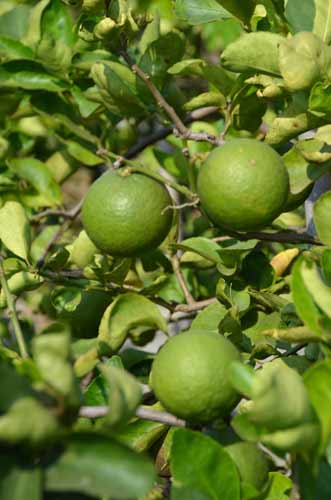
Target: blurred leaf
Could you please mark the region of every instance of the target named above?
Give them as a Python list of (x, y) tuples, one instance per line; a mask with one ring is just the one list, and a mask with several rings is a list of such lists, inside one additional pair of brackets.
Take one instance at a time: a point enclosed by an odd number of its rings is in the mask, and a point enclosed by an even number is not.
[(33, 51), (28, 47), (21, 43), (20, 41), (11, 39), (10, 37), (0, 36), (0, 59), (4, 62), (17, 59), (33, 59)]
[(165, 320), (156, 305), (148, 299), (140, 295), (133, 293), (127, 293), (117, 297), (107, 308), (100, 323), (98, 339), (103, 341), (110, 346), (113, 351), (117, 351), (122, 345), (131, 329), (138, 326), (147, 326), (164, 331), (167, 331), (167, 324)]
[(319, 447), (319, 452), (321, 456), (326, 450), (325, 449), (331, 438), (331, 417), (329, 409), (331, 402), (331, 397), (329, 389), (331, 381), (331, 360), (324, 360), (315, 364), (306, 371), (303, 378), (306, 387), (308, 391), (309, 397), (320, 423), (320, 431), (321, 433)]
[(40, 468), (28, 466), (16, 463), (13, 454), (7, 452), (0, 452), (0, 498), (7, 500), (26, 500), (27, 498), (30, 500), (42, 500), (42, 476)]
[(33, 339), (33, 357), (44, 382), (55, 390), (60, 395), (65, 398), (66, 402), (71, 406), (79, 406), (80, 402), (80, 393), (71, 362), (70, 355), (70, 337), (67, 333), (48, 333), (38, 336)]
[(154, 484), (155, 476), (153, 464), (145, 457), (136, 453), (113, 440), (103, 436), (99, 436), (94, 433), (90, 434), (74, 434), (70, 439), (66, 449), (59, 459), (49, 466), (46, 470), (46, 491), (80, 492), (87, 494), (124, 499), (133, 498), (147, 494)]
[(314, 221), (318, 236), (325, 245), (331, 246), (331, 220), (330, 216), (331, 210), (331, 190), (322, 194), (314, 204)]
[(26, 4), (19, 4), (11, 2), (2, 2), (5, 9), (0, 11), (0, 34), (4, 36), (12, 38), (16, 40), (20, 40), (24, 35), (27, 28), (31, 7)]
[(47, 73), (37, 66), (34, 65), (30, 67), (27, 64), (23, 65), (21, 61), (13, 61), (3, 65), (0, 69), (0, 87), (9, 88), (20, 88), (28, 90), (45, 90), (51, 92), (60, 92), (68, 89), (68, 84), (54, 76)]
[(2, 413), (8, 410), (14, 402), (18, 399), (30, 396), (32, 395), (32, 387), (29, 383), (28, 379), (19, 374), (13, 367), (6, 363), (1, 359), (0, 362), (0, 376), (2, 380), (6, 380), (6, 384), (1, 384), (0, 389), (0, 412)]
[(7, 201), (0, 210), (0, 238), (2, 242), (11, 252), (25, 260), (28, 260), (31, 236), (30, 233), (30, 226), (24, 209), (22, 205), (14, 201)]
[(285, 12), (288, 20), (296, 32), (306, 31), (315, 33), (325, 42), (329, 44), (331, 40), (331, 26), (330, 11), (331, 7), (330, 0), (304, 0), (300, 2), (300, 0), (287, 0)]
[[(204, 495), (203, 497), (199, 496), (196, 498), (210, 498), (222, 500), (240, 500), (240, 481), (238, 472), (236, 467), (229, 455), (222, 446), (211, 438), (200, 433), (182, 429), (178, 429), (174, 432), (172, 443), (170, 465), (174, 483), (186, 488), (191, 488)], [(178, 494), (175, 498), (179, 498)]]
[(67, 150), (70, 155), (78, 161), (84, 165), (93, 166), (100, 165), (104, 160), (90, 151), (90, 150), (78, 143), (70, 140), (71, 141), (66, 141)]
[(59, 434), (59, 425), (56, 418), (52, 412), (32, 397), (23, 397), (14, 402), (6, 414), (0, 416), (0, 440), (10, 444), (25, 443), (33, 447), (40, 446), (46, 442), (54, 440)]
[(106, 386), (109, 409), (105, 421), (111, 426), (116, 426), (126, 422), (134, 415), (135, 411), (140, 403), (142, 398), (142, 390), (138, 381), (128, 372), (122, 368), (109, 365), (101, 365), (99, 369), (106, 382)]
[(34, 158), (16, 158), (9, 161), (9, 165), (15, 174), (28, 181), (35, 190), (42, 195), (45, 201), (45, 205), (53, 206), (61, 203), (62, 199), (62, 195), (60, 187), (53, 178), (50, 172), (44, 163)]
[(212, 21), (216, 21), (226, 19), (233, 16), (226, 10), (215, 0), (206, 0), (202, 3), (197, 0), (176, 0), (175, 12), (178, 18), (183, 20), (193, 25), (198, 25), (204, 23), (208, 23)]

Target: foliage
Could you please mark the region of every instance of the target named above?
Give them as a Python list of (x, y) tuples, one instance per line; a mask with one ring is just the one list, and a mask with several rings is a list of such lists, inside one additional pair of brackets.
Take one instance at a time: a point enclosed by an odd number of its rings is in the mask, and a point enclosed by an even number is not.
[[(330, 396), (331, 370), (331, 191), (325, 192), (315, 204), (313, 213), (316, 234), (305, 234), (304, 201), (318, 179), (329, 172), (331, 163), (331, 0), (199, 0), (7, 0), (0, 3), (0, 309), (0, 497), (13, 500), (116, 499), (124, 498), (188, 500), (285, 500), (298, 491), (304, 500), (330, 499), (331, 435)], [(200, 207), (196, 189), (198, 170), (211, 151), (232, 138), (252, 138), (266, 142), (281, 155), (289, 175), (291, 212), (284, 212), (261, 232), (237, 232), (214, 227)], [(225, 335), (241, 353), (241, 361), (232, 365), (228, 376), (241, 401), (231, 414), (200, 427), (164, 412), (147, 385), (155, 351), (166, 337), (182, 330)], [(166, 184), (173, 200), (173, 224), (162, 246), (139, 256), (106, 256), (90, 241), (79, 220), (81, 203), (91, 183), (107, 170), (126, 168)], [(241, 441), (260, 444), (270, 461), (267, 481), (244, 482), (226, 446)]]

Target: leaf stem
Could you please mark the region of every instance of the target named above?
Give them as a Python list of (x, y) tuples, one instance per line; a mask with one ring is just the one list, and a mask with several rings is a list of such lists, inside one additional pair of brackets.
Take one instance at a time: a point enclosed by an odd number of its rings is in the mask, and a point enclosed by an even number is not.
[(18, 318), (14, 300), (9, 288), (5, 274), (3, 266), (2, 258), (0, 258), (0, 279), (2, 288), (3, 288), (11, 318), (12, 323), (16, 339), (19, 349), (22, 358), (28, 358), (28, 353), (23, 334)]

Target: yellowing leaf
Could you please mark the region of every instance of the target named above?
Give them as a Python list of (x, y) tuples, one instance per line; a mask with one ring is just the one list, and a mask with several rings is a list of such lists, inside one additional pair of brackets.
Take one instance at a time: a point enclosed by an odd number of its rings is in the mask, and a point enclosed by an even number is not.
[(30, 245), (30, 226), (24, 208), (20, 203), (13, 201), (8, 201), (0, 210), (0, 238), (4, 246), (13, 253), (19, 257), (23, 258), (24, 260), (28, 260)]
[(299, 249), (297, 248), (291, 248), (293, 249), (288, 249), (279, 253), (275, 256), (273, 257), (271, 261), (271, 265), (274, 269), (276, 276), (279, 277), (283, 275), (289, 266), (299, 253)]

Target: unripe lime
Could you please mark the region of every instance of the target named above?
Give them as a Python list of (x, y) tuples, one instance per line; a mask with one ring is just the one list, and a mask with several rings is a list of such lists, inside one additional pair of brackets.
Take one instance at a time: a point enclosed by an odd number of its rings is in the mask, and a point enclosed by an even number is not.
[(82, 212), (82, 221), (87, 234), (92, 241), (98, 248), (106, 253), (116, 256), (133, 256), (158, 247), (167, 235), (170, 229), (172, 221), (171, 199), (167, 189), (159, 182), (143, 174), (137, 173), (128, 173), (124, 170), (104, 174), (91, 187), (84, 201)]
[(239, 353), (233, 344), (220, 334), (213, 333), (185, 332), (169, 339), (157, 355), (153, 363), (151, 375), (151, 385), (157, 397), (165, 408), (175, 415), (192, 422), (205, 422), (224, 416), (233, 408), (237, 401), (237, 393), (230, 384), (229, 375), (229, 368), (232, 362), (240, 359)]
[(230, 455), (232, 459), (235, 463), (238, 469), (240, 477), (242, 482), (251, 484), (258, 490), (260, 490), (268, 480), (268, 474), (269, 468), (268, 461), (264, 453), (258, 448), (256, 444), (249, 442), (240, 442), (227, 446), (226, 445), (226, 450)]
[(217, 148), (210, 154), (200, 170), (198, 181), (198, 192), (202, 206), (208, 216), (216, 225), (230, 230), (243, 231), (256, 230), (270, 223), (282, 212), (288, 197), (289, 185), (288, 173), (281, 157), (270, 146), (256, 140), (244, 138), (230, 141), (223, 146)]

